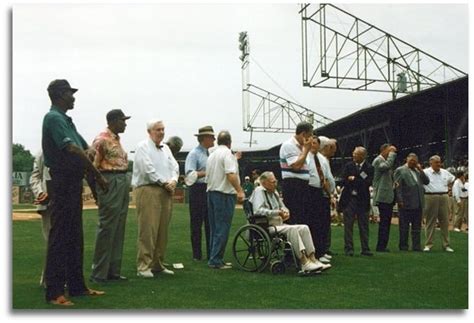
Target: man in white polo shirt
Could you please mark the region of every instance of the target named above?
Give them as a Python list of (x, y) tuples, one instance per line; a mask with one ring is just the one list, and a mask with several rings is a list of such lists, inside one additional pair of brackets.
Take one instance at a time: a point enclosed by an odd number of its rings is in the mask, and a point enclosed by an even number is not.
[(208, 211), (210, 231), (210, 253), (208, 263), (209, 268), (222, 269), (227, 269), (231, 268), (231, 264), (225, 263), (223, 259), (234, 212), (236, 199), (241, 203), (245, 196), (244, 192), (240, 185), (239, 171), (237, 159), (232, 153), (231, 148), (231, 134), (227, 131), (222, 131), (218, 134), (217, 141), (218, 147), (212, 152), (208, 158), (206, 166), (206, 173), (208, 204)]
[(435, 232), (436, 220), (439, 221), (441, 232), (443, 249), (448, 252), (455, 252), (449, 245), (449, 233), (448, 228), (449, 224), (448, 211), (448, 185), (454, 182), (455, 178), (451, 173), (446, 170), (441, 168), (441, 158), (437, 155), (433, 155), (429, 161), (431, 167), (424, 169), (424, 173), (429, 179), (429, 185), (424, 185), (425, 191), (425, 202), (424, 215), (426, 219), (426, 225), (425, 229), (426, 237), (425, 247), (423, 251), (429, 252), (433, 246), (433, 237)]
[(297, 126), (295, 135), (281, 145), (279, 154), (280, 158), (280, 165), (282, 173), (282, 191), (284, 204), (288, 207), (291, 215), (292, 215), (288, 221), (289, 224), (300, 224), (305, 223), (304, 221), (306, 216), (305, 205), (308, 195), (308, 184), (310, 176), (309, 171), (309, 162), (307, 157), (313, 142), (313, 125), (307, 122), (300, 122)]

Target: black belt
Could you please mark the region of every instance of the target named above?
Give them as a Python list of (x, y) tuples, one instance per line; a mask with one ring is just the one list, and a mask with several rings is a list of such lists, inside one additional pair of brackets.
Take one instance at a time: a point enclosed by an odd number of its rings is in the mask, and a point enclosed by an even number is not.
[(448, 192), (425, 192), (425, 195), (443, 195), (448, 194)]
[(460, 197), (460, 199), (468, 199), (468, 197)]
[(100, 173), (105, 174), (126, 174), (127, 172), (127, 170), (100, 170)]

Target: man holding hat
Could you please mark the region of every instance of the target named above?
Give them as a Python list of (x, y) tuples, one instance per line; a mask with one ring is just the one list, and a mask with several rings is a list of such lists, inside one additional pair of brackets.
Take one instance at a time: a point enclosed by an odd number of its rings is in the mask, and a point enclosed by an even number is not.
[(208, 216), (207, 197), (206, 193), (207, 187), (205, 179), (206, 173), (206, 165), (209, 154), (208, 149), (214, 146), (215, 136), (212, 126), (206, 126), (199, 129), (196, 135), (199, 145), (190, 151), (186, 158), (185, 165), (186, 184), (189, 186), (189, 200), (190, 222), (191, 240), (193, 256), (194, 261), (198, 261), (202, 259), (201, 243), (202, 229), (203, 222), (204, 226), (206, 239), (206, 247), (207, 259), (209, 259), (210, 246), (209, 243), (210, 233)]
[(95, 167), (83, 151), (89, 148), (82, 136), (78, 133), (74, 124), (66, 112), (73, 109), (75, 99), (73, 95), (77, 90), (69, 85), (68, 81), (62, 79), (52, 81), (49, 85), (47, 90), (52, 103), (51, 110), (44, 116), (42, 128), (42, 147), (44, 155), (44, 164), (49, 167), (51, 180), (50, 200), (51, 216), (51, 228), (49, 233), (47, 259), (45, 274), (47, 286), (46, 291), (46, 301), (52, 304), (64, 306), (75, 305), (65, 297), (65, 286), (67, 285), (69, 296), (93, 296), (105, 294), (103, 292), (90, 289), (85, 285), (83, 274), (83, 238), (82, 215), (82, 181), (86, 172), (95, 179), (102, 190), (106, 191), (108, 187), (107, 181)]
[(125, 132), (126, 122), (130, 117), (125, 115), (121, 109), (113, 109), (107, 113), (106, 118), (108, 126), (94, 140), (92, 146), (95, 151), (94, 165), (108, 181), (112, 189), (107, 192), (97, 188), (99, 212), (99, 220), (96, 235), (96, 241), (90, 281), (95, 282), (118, 281), (128, 279), (120, 275), (126, 222), (129, 200), (129, 190), (130, 186), (127, 177), (128, 162), (127, 155), (121, 144), (119, 134)]

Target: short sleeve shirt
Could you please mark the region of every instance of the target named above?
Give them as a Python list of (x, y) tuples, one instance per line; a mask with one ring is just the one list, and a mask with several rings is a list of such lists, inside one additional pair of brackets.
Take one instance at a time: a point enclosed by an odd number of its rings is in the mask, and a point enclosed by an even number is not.
[(294, 137), (292, 137), (281, 145), (279, 154), (280, 158), (280, 165), (282, 172), (282, 178), (296, 178), (304, 180), (309, 181), (310, 176), (309, 171), (309, 161), (307, 157), (302, 168), (298, 170), (293, 170), (291, 167), (297, 160), (302, 151), (302, 148), (299, 144)]
[(240, 184), (238, 163), (236, 158), (228, 147), (223, 145), (220, 145), (211, 153), (207, 161), (206, 167), (207, 191), (218, 191), (227, 194), (235, 194), (237, 193), (233, 186), (226, 178), (226, 174), (232, 173), (236, 174)]
[[(206, 165), (208, 157), (208, 150), (203, 147), (204, 146), (199, 145), (190, 151), (186, 158), (185, 163), (185, 175), (193, 171), (206, 171)], [(196, 183), (205, 183), (205, 176), (197, 179)]]
[(78, 172), (82, 172), (84, 168), (83, 163), (79, 157), (67, 153), (65, 149), (69, 144), (73, 144), (82, 149), (87, 149), (88, 145), (81, 135), (77, 131), (72, 119), (57, 107), (52, 106), (50, 110), (45, 116), (43, 120), (42, 135), (42, 146), (44, 154), (44, 162), (46, 166), (53, 170), (60, 170)]

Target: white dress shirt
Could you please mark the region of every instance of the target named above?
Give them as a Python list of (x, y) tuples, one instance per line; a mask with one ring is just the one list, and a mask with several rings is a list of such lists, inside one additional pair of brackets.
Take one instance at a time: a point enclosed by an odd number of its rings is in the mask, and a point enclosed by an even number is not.
[(425, 193), (448, 193), (448, 185), (455, 180), (455, 176), (451, 174), (451, 173), (444, 169), (440, 169), (440, 171), (436, 172), (430, 167), (423, 170), (430, 181), (428, 185), (424, 185)]
[(468, 182), (466, 182), (463, 184), (461, 180), (459, 179), (460, 178), (456, 179), (453, 185), (452, 190), (453, 197), (455, 198), (456, 202), (460, 203), (461, 202), (461, 198), (467, 198), (468, 196)]
[(137, 187), (150, 184), (163, 184), (172, 180), (178, 182), (179, 172), (179, 165), (173, 156), (171, 151), (166, 144), (162, 144), (160, 148), (149, 138), (139, 143), (136, 149), (133, 167), (132, 186)]
[(228, 147), (224, 145), (219, 145), (216, 149), (211, 152), (206, 165), (206, 173), (207, 191), (218, 191), (227, 194), (235, 194), (237, 193), (233, 186), (227, 179), (226, 174), (235, 173), (240, 185), (239, 170), (238, 163), (236, 158)]
[[(333, 176), (331, 172), (329, 162), (325, 156), (318, 152), (317, 155), (321, 166), (321, 170), (324, 176), (328, 181), (330, 185), (329, 190), (331, 193), (335, 190), (335, 181)], [(318, 174), (314, 157), (314, 154), (310, 152), (308, 155), (309, 172), (310, 176), (309, 181), (309, 185), (317, 188), (321, 188), (321, 184), (319, 174)]]

